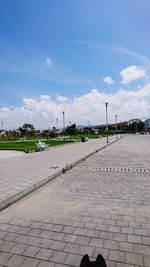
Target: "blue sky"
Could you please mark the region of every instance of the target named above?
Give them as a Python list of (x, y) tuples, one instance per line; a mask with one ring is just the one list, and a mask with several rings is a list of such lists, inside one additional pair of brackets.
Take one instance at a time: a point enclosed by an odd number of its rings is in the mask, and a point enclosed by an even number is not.
[[(150, 68), (150, 48), (149, 50), (150, 36), (149, 28), (150, 22), (150, 0), (128, 0), (124, 1), (116, 0), (28, 0), (0, 0), (0, 110), (0, 119), (5, 120), (9, 117), (9, 122), (7, 127), (11, 127), (16, 121), (18, 117), (12, 116), (5, 113), (6, 109), (12, 111), (16, 114), (18, 110), (32, 111), (34, 115), (23, 117), (23, 119), (32, 121), (38, 126), (42, 123), (41, 112), (45, 112), (45, 123), (43, 127), (53, 123), (64, 107), (70, 114), (70, 109), (75, 112), (72, 116), (68, 116), (68, 120), (80, 122), (80, 115), (75, 121), (74, 116), (76, 112), (73, 103), (85, 97), (89, 97), (93, 89), (97, 90), (100, 98), (100, 102), (110, 101), (111, 97), (115, 97), (111, 100), (112, 111), (110, 107), (110, 118), (113, 120), (115, 108), (121, 104), (119, 97), (114, 104), (116, 96), (122, 89), (127, 94), (133, 93), (142, 94), (138, 92), (145, 86), (149, 86)], [(83, 124), (89, 115), (91, 123), (100, 123), (98, 117), (91, 116), (91, 111), (85, 112), (82, 108), (80, 111), (86, 115), (81, 120)], [(43, 111), (42, 95), (49, 97), (49, 101), (48, 106), (54, 106), (53, 110), (49, 109)], [(120, 114), (121, 120), (136, 116), (135, 110), (125, 116)], [(149, 113), (145, 110), (137, 114), (141, 119), (145, 119)], [(147, 95), (142, 101), (149, 101), (149, 88)], [(143, 103), (142, 108), (146, 108), (150, 102)], [(104, 113), (100, 120), (102, 124), (104, 121)], [(92, 100), (86, 105), (91, 105), (92, 111)], [(33, 108), (32, 102), (37, 103)], [(139, 102), (132, 104), (138, 106)], [(18, 124), (24, 121), (18, 120)], [(60, 102), (58, 96), (62, 97)], [(115, 111), (121, 113), (119, 109)], [(84, 106), (81, 100), (81, 106)]]

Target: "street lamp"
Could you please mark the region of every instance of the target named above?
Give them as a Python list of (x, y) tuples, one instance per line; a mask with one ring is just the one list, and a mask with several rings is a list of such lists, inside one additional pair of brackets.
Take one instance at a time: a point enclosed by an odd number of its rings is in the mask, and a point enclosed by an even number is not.
[(105, 142), (109, 143), (108, 136), (108, 116), (107, 112), (108, 102), (105, 103), (106, 109), (106, 125), (107, 137), (107, 141)]
[(118, 139), (118, 135), (117, 122), (117, 114), (115, 115), (116, 121), (116, 141)]
[(65, 134), (65, 112), (64, 111), (62, 112), (63, 116), (63, 134)]

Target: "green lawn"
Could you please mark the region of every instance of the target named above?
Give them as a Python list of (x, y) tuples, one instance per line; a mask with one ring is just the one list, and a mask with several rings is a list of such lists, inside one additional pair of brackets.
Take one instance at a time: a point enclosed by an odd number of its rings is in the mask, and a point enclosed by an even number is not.
[[(3, 149), (9, 150), (13, 150), (11, 149), (18, 150), (22, 150), (27, 152), (31, 151), (35, 151), (36, 146), (36, 142), (38, 141), (31, 141), (21, 142), (23, 141), (19, 142), (14, 142), (10, 141), (12, 142), (0, 142), (0, 150), (5, 150)], [(56, 140), (49, 140), (51, 141), (47, 141), (44, 143), (48, 144), (49, 147), (55, 146), (62, 145), (69, 143), (71, 143), (70, 141), (64, 140), (56, 141), (58, 140), (54, 141)]]

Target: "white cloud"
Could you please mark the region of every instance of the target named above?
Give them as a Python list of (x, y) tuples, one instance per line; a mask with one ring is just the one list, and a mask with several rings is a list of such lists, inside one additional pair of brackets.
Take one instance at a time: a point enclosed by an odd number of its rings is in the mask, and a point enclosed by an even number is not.
[(122, 83), (125, 84), (129, 84), (129, 83), (142, 77), (146, 77), (146, 71), (140, 66), (132, 65), (128, 67), (122, 70), (121, 70), (120, 74), (122, 78)]
[(108, 84), (111, 85), (115, 82), (114, 81), (110, 76), (107, 76), (103, 78), (103, 81)]
[(46, 61), (47, 65), (50, 66), (52, 65), (52, 62), (50, 58), (47, 58)]
[(24, 98), (22, 107), (11, 109), (7, 107), (0, 108), (0, 121), (4, 121), (4, 128), (10, 128), (14, 127), (16, 128), (20, 126), (24, 123), (32, 123), (37, 128), (46, 128), (50, 127), (55, 126), (57, 117), (59, 122), (59, 127), (62, 127), (62, 111), (65, 111), (66, 126), (71, 121), (72, 123), (83, 124), (87, 124), (88, 120), (92, 124), (105, 124), (105, 102), (108, 102), (108, 118), (110, 123), (115, 122), (115, 114), (118, 114), (118, 121), (128, 120), (132, 118), (139, 118), (144, 119), (149, 118), (150, 110), (150, 84), (145, 86), (137, 89), (137, 91), (130, 90), (127, 91), (122, 89), (114, 93), (108, 93), (101, 91), (97, 89), (92, 89), (89, 93), (79, 96), (74, 97), (72, 100), (69, 99), (65, 96), (58, 96), (52, 97), (47, 95), (43, 95), (38, 99), (28, 98)]

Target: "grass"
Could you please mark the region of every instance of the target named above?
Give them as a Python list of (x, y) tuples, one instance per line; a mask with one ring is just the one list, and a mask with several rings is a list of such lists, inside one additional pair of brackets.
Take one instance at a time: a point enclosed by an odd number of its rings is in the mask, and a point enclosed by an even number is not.
[[(12, 142), (3, 142), (5, 143), (0, 142), (0, 150), (21, 150), (27, 152), (31, 151), (35, 151), (36, 145), (36, 143), (37, 141), (19, 142), (14, 142), (10, 141)], [(58, 140), (54, 141), (56, 140), (52, 140), (44, 142), (50, 147), (61, 145), (68, 144), (66, 143), (71, 143), (71, 141), (64, 140), (56, 141)]]
[[(26, 136), (25, 140), (19, 138), (15, 138), (15, 140), (12, 139), (14, 138), (7, 137), (3, 137), (5, 138), (0, 138), (0, 150), (20, 150), (28, 152), (31, 151), (35, 151), (36, 145), (39, 139), (35, 137), (27, 137)], [(61, 145), (62, 145), (73, 142), (74, 141), (80, 141), (82, 136), (87, 137), (90, 139), (96, 139), (105, 136), (105, 134), (98, 135), (96, 134), (79, 134), (75, 135), (71, 135), (71, 139), (70, 141), (70, 136), (68, 136), (68, 139), (62, 140), (44, 140), (46, 144), (50, 147)], [(32, 140), (30, 139), (32, 138)]]

